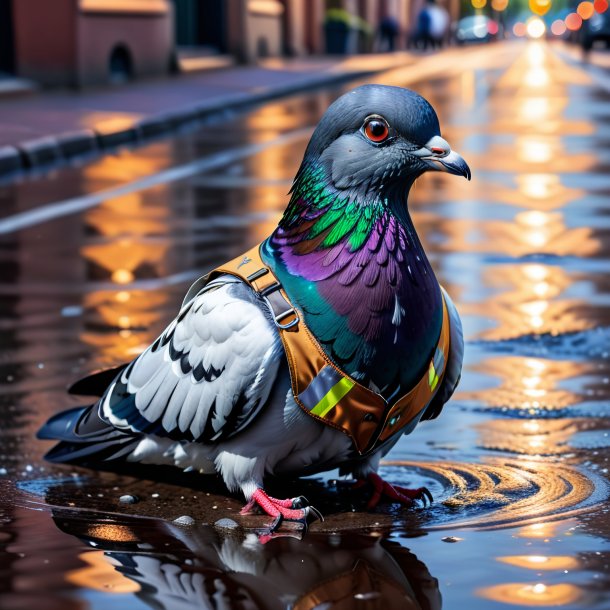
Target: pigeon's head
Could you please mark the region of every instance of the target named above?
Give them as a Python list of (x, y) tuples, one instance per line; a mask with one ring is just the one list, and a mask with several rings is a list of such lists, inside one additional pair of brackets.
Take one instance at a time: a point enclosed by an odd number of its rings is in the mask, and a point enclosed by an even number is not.
[(432, 106), (418, 94), (408, 89), (378, 85), (366, 85), (357, 88), (339, 98), (329, 107), (312, 136), (305, 155), (305, 163), (315, 163), (323, 167), (332, 186), (340, 191), (350, 191), (356, 195), (363, 193), (389, 193), (397, 190), (406, 193), (417, 177), (428, 171), (441, 171), (470, 178), (471, 172), (465, 160), (451, 148), (448, 142), (441, 137), (438, 119)]

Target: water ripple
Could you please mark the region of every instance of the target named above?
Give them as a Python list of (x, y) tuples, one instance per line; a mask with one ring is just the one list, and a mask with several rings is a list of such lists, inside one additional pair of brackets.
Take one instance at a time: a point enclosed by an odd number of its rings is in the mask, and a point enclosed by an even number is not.
[(608, 486), (604, 480), (591, 473), (585, 473), (580, 469), (562, 464), (532, 461), (489, 460), (486, 464), (455, 462), (418, 462), (417, 461), (384, 461), (392, 481), (404, 476), (403, 468), (415, 471), (421, 476), (442, 486), (442, 493), (437, 495), (438, 500), (447, 510), (435, 515), (435, 523), (426, 523), (425, 528), (435, 530), (460, 527), (464, 528), (493, 529), (527, 525), (538, 521), (543, 518), (565, 518), (589, 509), (608, 498)]

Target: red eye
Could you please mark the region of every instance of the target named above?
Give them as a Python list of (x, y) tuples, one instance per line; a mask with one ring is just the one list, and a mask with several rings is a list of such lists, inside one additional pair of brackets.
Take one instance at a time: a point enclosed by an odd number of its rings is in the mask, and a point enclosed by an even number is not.
[(380, 117), (369, 117), (364, 124), (364, 133), (369, 140), (376, 143), (380, 143), (387, 139), (389, 132), (389, 127), (386, 121)]

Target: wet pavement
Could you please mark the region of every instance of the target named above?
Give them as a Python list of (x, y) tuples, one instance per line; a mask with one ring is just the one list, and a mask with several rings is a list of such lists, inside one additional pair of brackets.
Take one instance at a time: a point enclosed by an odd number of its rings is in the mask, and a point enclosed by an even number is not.
[[(408, 486), (428, 485), (436, 500), (432, 508), (407, 510), (389, 505), (372, 514), (362, 511), (364, 499), (332, 474), (300, 483), (276, 481), (269, 488), (306, 494), (328, 517), (301, 540), (297, 530), (261, 545), (254, 533), (266, 523), (264, 516), (239, 517), (240, 499), (224, 494), (217, 481), (159, 470), (107, 473), (47, 464), (41, 459), (49, 444), (34, 440), (34, 433), (51, 414), (79, 402), (65, 393), (66, 386), (84, 373), (131, 359), (153, 340), (173, 316), (191, 280), (265, 237), (277, 223), (310, 131), (330, 102), (346, 88), (297, 96), (241, 114), (228, 113), (176, 137), (0, 187), (0, 608), (175, 608), (361, 608), (480, 609), (542, 607), (601, 610), (610, 607), (608, 478), (610, 395), (610, 176), (610, 94), (589, 69), (570, 61), (542, 43), (491, 45), (470, 53), (468, 62), (452, 60), (430, 80), (423, 72), (395, 70), (373, 80), (416, 88), (439, 112), (444, 137), (470, 162), (472, 183), (441, 175), (425, 175), (414, 188), (410, 204), (416, 227), (439, 278), (459, 306), (467, 340), (466, 363), (459, 392), (437, 421), (427, 422), (398, 443), (381, 470), (388, 480)], [(118, 500), (133, 495), (132, 505)]]

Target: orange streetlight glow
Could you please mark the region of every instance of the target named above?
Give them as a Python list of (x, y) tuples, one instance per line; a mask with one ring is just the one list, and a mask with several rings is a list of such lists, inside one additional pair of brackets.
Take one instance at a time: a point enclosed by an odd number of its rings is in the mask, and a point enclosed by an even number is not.
[(545, 15), (549, 11), (551, 7), (551, 0), (529, 0), (529, 6), (531, 11), (535, 14), (541, 16)]
[(504, 11), (507, 7), (509, 2), (507, 1), (509, 0), (492, 0), (491, 3), (492, 9), (495, 11), (500, 12)]
[(607, 10), (609, 5), (607, 0), (594, 0), (594, 10), (599, 14), (603, 13)]
[(582, 18), (576, 13), (570, 13), (565, 19), (565, 24), (567, 28), (572, 31), (577, 31), (582, 25)]
[(595, 11), (593, 3), (589, 1), (583, 1), (578, 5), (577, 10), (578, 15), (584, 20), (590, 19), (593, 15)]
[(518, 22), (514, 24), (513, 29), (513, 34), (517, 37), (524, 37), (526, 34), (526, 26), (523, 22)]

